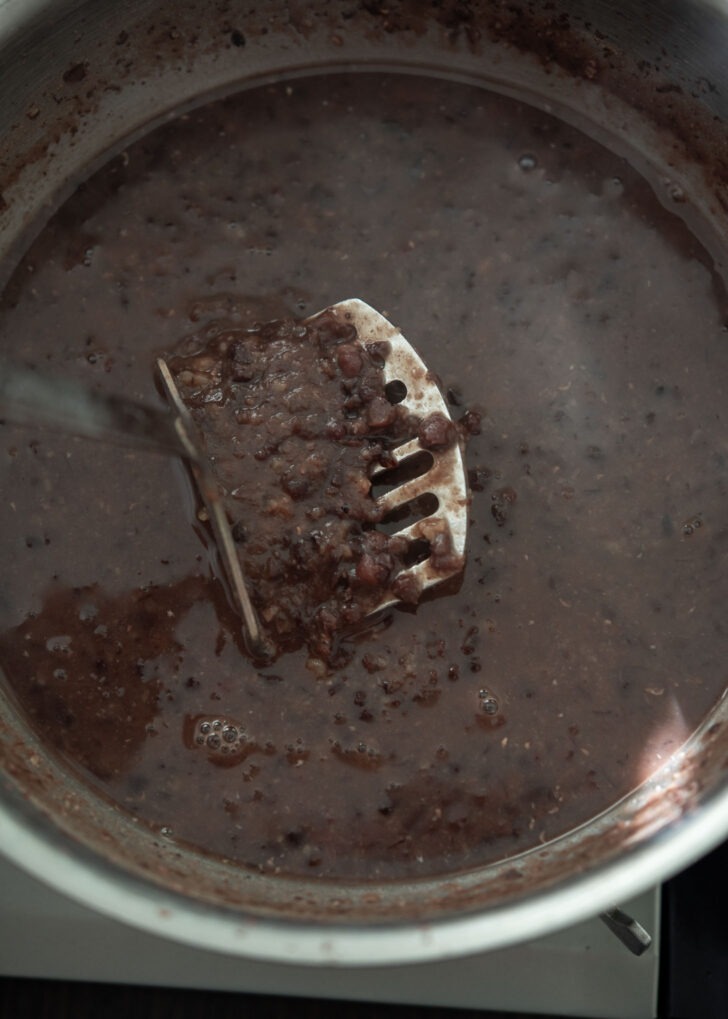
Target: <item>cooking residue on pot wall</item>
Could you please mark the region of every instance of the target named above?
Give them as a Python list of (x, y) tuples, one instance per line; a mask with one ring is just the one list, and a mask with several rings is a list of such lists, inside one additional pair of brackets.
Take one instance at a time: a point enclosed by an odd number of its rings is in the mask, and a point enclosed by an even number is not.
[(461, 584), (350, 643), (344, 663), (314, 676), (302, 647), (259, 669), (244, 656), (236, 621), (215, 578), (180, 465), (39, 432), (2, 429), (0, 663), (37, 729), (102, 792), (167, 835), (266, 871), (375, 878), (438, 873), (481, 864), (531, 847), (588, 820), (631, 789), (681, 743), (726, 687), (728, 360), (725, 295), (697, 241), (624, 160), (544, 113), (471, 87), (422, 78), (351, 74), (283, 83), (220, 101), (157, 129), (84, 183), (41, 233), (17, 269), (0, 309), (3, 342), (20, 359), (143, 399), (160, 400), (153, 383), (153, 358), (221, 321), (238, 330), (269, 319), (304, 316), (347, 296), (360, 296), (400, 325), (441, 379), (456, 419), (471, 415), (468, 463), (472, 497), (468, 564)]

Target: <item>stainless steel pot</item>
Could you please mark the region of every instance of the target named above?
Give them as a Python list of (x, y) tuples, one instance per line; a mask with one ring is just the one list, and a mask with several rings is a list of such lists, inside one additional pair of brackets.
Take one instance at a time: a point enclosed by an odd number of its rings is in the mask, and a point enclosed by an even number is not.
[[(38, 222), (60, 202), (81, 170), (100, 163), (110, 150), (178, 110), (243, 83), (328, 68), (383, 66), (438, 73), (514, 93), (596, 132), (599, 124), (633, 159), (665, 182), (667, 197), (678, 189), (691, 196), (691, 223), (724, 271), (728, 254), (728, 127), (717, 119), (728, 114), (728, 7), (686, 0), (587, 0), (552, 4), (483, 2), (286, 2), (126, 0), (0, 0), (0, 263), (7, 273)], [(504, 946), (589, 917), (679, 871), (728, 836), (728, 702), (724, 700), (684, 748), (634, 794), (580, 831), (503, 864), (443, 879), (373, 886), (283, 880), (249, 874), (164, 842), (85, 790), (34, 738), (8, 696), (0, 691), (0, 847), (10, 858), (42, 880), (108, 915), (182, 942), (258, 958), (313, 963), (375, 964), (423, 960)]]

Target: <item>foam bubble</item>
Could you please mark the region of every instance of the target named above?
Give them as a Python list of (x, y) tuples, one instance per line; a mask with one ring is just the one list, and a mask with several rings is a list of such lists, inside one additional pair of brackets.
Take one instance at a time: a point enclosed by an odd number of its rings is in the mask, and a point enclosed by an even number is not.
[(239, 763), (259, 747), (241, 723), (223, 715), (201, 715), (186, 718), (184, 737), (186, 745), (192, 749), (203, 749), (210, 760), (216, 764), (231, 765)]

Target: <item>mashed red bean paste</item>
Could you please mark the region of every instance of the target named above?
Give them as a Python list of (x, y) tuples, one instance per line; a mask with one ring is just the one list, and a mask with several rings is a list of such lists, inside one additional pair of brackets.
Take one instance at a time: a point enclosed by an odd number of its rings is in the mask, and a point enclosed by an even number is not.
[(398, 598), (417, 603), (420, 593), (409, 580), (405, 567), (415, 558), (411, 543), (399, 534), (390, 535), (375, 527), (385, 518), (371, 494), (373, 470), (396, 466), (388, 450), (418, 434), (423, 449), (440, 448), (458, 440), (455, 424), (442, 414), (432, 414), (419, 422), (401, 405), (389, 399), (382, 369), (387, 352), (380, 344), (362, 344), (349, 314), (333, 308), (307, 320), (285, 319), (244, 328), (220, 320), (187, 337), (169, 363), (181, 396), (192, 413), (232, 522), (232, 533), (263, 627), (278, 652), (309, 646), (308, 670), (323, 675), (328, 664), (343, 665), (351, 656), (338, 639), (383, 603)]
[[(221, 582), (213, 548), (179, 461), (2, 425), (0, 660), (15, 695), (38, 731), (92, 786), (165, 836), (266, 872), (374, 880), (446, 873), (508, 857), (571, 830), (618, 800), (677, 750), (726, 688), (728, 576), (728, 301), (712, 261), (686, 225), (692, 203), (678, 203), (584, 133), (524, 104), (463, 84), (410, 76), (353, 74), (287, 81), (218, 101), (151, 131), (84, 183), (37, 236), (18, 266), (0, 305), (2, 346), (23, 362), (162, 405), (153, 374), (157, 355), (171, 357), (191, 408), (204, 419), (210, 450), (233, 491), (255, 475), (256, 516), (240, 501), (239, 547), (283, 649), (270, 665), (250, 661)], [(368, 517), (367, 457), (401, 425), (375, 398), (349, 419), (321, 382), (320, 396), (269, 414), (260, 451), (236, 462), (237, 443), (249, 442), (257, 409), (245, 402), (280, 350), (284, 377), (330, 363), (360, 391), (372, 368), (346, 335), (307, 365), (287, 363), (299, 320), (355, 295), (397, 322), (440, 378), (458, 429), (468, 429), (467, 460), (472, 497), (466, 569), (454, 585), (321, 648), (330, 657), (316, 673), (293, 606), (278, 594), (298, 567), (296, 542), (258, 551), (254, 545), (296, 520), (303, 564), (319, 541), (323, 577), (336, 588), (340, 540), (361, 558), (347, 561), (350, 590), (380, 575), (362, 564), (387, 528)], [(365, 445), (335, 440), (325, 467), (306, 447), (305, 429), (325, 427), (368, 427)], [(319, 501), (317, 472), (329, 488), (340, 465), (339, 498), (358, 508), (353, 522)]]

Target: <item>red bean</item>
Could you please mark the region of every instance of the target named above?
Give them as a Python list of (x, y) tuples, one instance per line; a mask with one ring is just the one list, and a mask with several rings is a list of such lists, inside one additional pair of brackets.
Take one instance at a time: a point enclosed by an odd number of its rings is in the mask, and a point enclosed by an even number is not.
[(396, 416), (396, 409), (385, 397), (375, 396), (367, 407), (367, 421), (370, 427), (375, 430), (380, 430), (388, 427), (394, 420)]
[(359, 581), (368, 586), (380, 586), (386, 583), (393, 565), (393, 559), (385, 553), (373, 554), (365, 553), (358, 562), (356, 569), (356, 574)]
[(336, 355), (337, 363), (342, 374), (347, 378), (351, 379), (356, 377), (361, 373), (363, 365), (363, 358), (358, 344), (343, 344), (337, 348)]
[(421, 421), (418, 430), (418, 436), (421, 446), (426, 449), (444, 449), (453, 444), (457, 436), (457, 429), (452, 421), (439, 411), (429, 415)]

